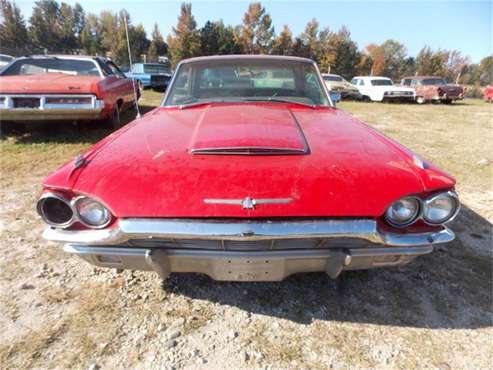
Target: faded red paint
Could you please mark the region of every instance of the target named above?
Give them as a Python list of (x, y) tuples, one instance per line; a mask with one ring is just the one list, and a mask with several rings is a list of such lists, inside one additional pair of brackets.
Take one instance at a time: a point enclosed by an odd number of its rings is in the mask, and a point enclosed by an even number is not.
[(133, 104), (134, 96), (133, 85), (131, 79), (125, 79), (114, 76), (98, 77), (100, 76), (75, 76), (62, 73), (48, 73), (46, 74), (5, 76), (0, 76), (0, 94), (94, 94), (99, 99), (105, 101), (105, 106), (101, 118), (107, 117), (115, 108), (115, 104), (119, 101), (123, 102), (124, 108)]
[(440, 78), (442, 77), (430, 76), (415, 76), (411, 77), (406, 77), (402, 79), (402, 85), (404, 85), (415, 89), (416, 97), (417, 102), (421, 98), (425, 101), (434, 101), (451, 102), (457, 100), (462, 100), (464, 91), (462, 87), (454, 84), (428, 85), (422, 85), (422, 80), (429, 79)]
[[(160, 107), (121, 129), (85, 153), (87, 164), (76, 170), (71, 161), (44, 180), (44, 188), (59, 189), (96, 198), (108, 206), (117, 218), (136, 217), (178, 217), (182, 218), (227, 217), (253, 218), (292, 217), (380, 217), (391, 203), (401, 197), (412, 194), (424, 195), (434, 191), (454, 188), (455, 180), (435, 167), (426, 164), (425, 169), (418, 166), (410, 151), (340, 110), (327, 107), (310, 108), (292, 104), (265, 102), (249, 103), (210, 103), (182, 109), (175, 107)], [(210, 147), (225, 143), (231, 147), (247, 145), (252, 146), (298, 147), (300, 143), (295, 130), (295, 120), (310, 149), (309, 154), (287, 155), (199, 155), (190, 153), (195, 146)], [(244, 199), (245, 197), (260, 198), (292, 198), (292, 203), (259, 205), (253, 210), (234, 205), (205, 203), (203, 199), (212, 198)]]
[(489, 85), (484, 89), (483, 94), (483, 99), (488, 102), (492, 102), (493, 100), (493, 85)]

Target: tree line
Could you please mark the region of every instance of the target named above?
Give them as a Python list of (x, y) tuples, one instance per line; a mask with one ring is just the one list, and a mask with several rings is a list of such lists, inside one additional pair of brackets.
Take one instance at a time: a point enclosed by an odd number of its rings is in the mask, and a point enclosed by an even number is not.
[(71, 5), (53, 0), (40, 0), (35, 2), (31, 16), (27, 22), (14, 2), (7, 0), (0, 0), (0, 48), (6, 53), (18, 55), (48, 51), (52, 53), (80, 53), (109, 56), (121, 65), (129, 65), (125, 29), (125, 19), (127, 22), (133, 60), (140, 60), (145, 56), (147, 61), (157, 61), (159, 56), (168, 56), (173, 66), (186, 57), (222, 54), (268, 54), (301, 56), (313, 59), (317, 62), (322, 72), (336, 73), (348, 78), (358, 75), (383, 75), (398, 81), (402, 76), (423, 75), (438, 75), (463, 84), (485, 85), (493, 81), (493, 55), (486, 57), (476, 64), (457, 50), (434, 50), (425, 45), (415, 57), (409, 56), (406, 47), (398, 41), (390, 39), (380, 44), (371, 44), (361, 49), (352, 39), (349, 29), (343, 25), (338, 31), (322, 26), (314, 17), (299, 35), (293, 35), (288, 25), (284, 25), (278, 34), (275, 30), (271, 16), (260, 2), (253, 2), (248, 5), (241, 24), (234, 26), (225, 24), (222, 20), (206, 22), (203, 27), (199, 28), (193, 15), (191, 3), (183, 3), (175, 26), (165, 41), (156, 23), (149, 39), (142, 24), (133, 25), (130, 14), (125, 10), (117, 12), (103, 11), (98, 15), (86, 13), (80, 4)]

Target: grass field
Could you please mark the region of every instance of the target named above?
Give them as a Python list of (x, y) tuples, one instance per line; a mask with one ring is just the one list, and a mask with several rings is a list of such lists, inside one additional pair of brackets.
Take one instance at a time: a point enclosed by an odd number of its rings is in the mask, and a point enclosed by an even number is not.
[[(34, 208), (42, 178), (89, 146), (108, 134), (108, 130), (90, 126), (51, 125), (33, 129), (2, 128), (0, 167), (0, 360), (0, 368), (86, 368), (94, 362), (106, 368), (124, 367), (187, 368), (344, 368), (348, 366), (389, 368), (489, 368), (492, 356), (492, 267), (491, 263), (493, 208), (493, 106), (478, 100), (468, 100), (451, 106), (341, 102), (338, 107), (377, 128), (456, 177), (464, 208), (452, 226), (458, 237), (451, 245), (402, 268), (350, 274), (338, 284), (319, 277), (295, 277), (279, 284), (224, 284), (186, 276), (174, 279), (174, 287), (167, 292), (159, 291), (157, 278), (150, 273), (122, 274), (94, 268), (63, 253), (57, 245), (43, 241), (40, 236), (44, 226), (35, 213)], [(169, 347), (168, 331), (157, 327), (173, 328), (177, 319), (185, 321), (176, 346)], [(161, 95), (147, 90), (140, 101), (144, 112), (159, 104)], [(224, 333), (238, 331), (232, 338), (221, 339)], [(200, 351), (200, 364), (190, 352)], [(130, 121), (134, 113), (128, 112), (124, 117)], [(249, 355), (237, 355), (246, 350)]]

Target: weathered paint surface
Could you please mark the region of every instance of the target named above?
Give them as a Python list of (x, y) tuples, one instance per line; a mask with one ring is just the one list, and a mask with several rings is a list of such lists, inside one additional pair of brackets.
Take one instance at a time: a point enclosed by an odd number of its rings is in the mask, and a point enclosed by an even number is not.
[(130, 79), (119, 78), (115, 76), (97, 77), (99, 76), (75, 76), (62, 73), (49, 73), (45, 74), (5, 76), (0, 76), (0, 94), (73, 94), (77, 95), (82, 94), (95, 94), (99, 100), (104, 100), (105, 105), (103, 117), (112, 112), (117, 101), (121, 100), (125, 105), (129, 105), (133, 103), (134, 95), (133, 85)]
[[(392, 202), (403, 196), (453, 188), (455, 182), (453, 178), (431, 165), (419, 166), (413, 157), (413, 153), (340, 110), (322, 107), (314, 108), (275, 102), (257, 102), (253, 103), (214, 103), (181, 109), (174, 107), (158, 108), (114, 133), (86, 153), (87, 163), (74, 171), (73, 160), (43, 181), (46, 188), (61, 189), (94, 197), (106, 204), (117, 217), (344, 217), (356, 216), (379, 217)], [(310, 149), (309, 154), (289, 155), (193, 155), (191, 150), (198, 145), (212, 147), (226, 143), (229, 147), (262, 145), (296, 147), (301, 145), (294, 123), (295, 119)], [(204, 203), (204, 199), (242, 199), (247, 198), (293, 198), (291, 202), (284, 204), (262, 204), (253, 209), (244, 209), (238, 205)]]

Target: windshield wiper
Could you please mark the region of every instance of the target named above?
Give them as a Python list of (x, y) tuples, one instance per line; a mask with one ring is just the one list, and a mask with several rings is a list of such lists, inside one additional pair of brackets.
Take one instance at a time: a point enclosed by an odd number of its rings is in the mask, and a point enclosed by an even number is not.
[(247, 98), (244, 98), (241, 100), (246, 101), (259, 101), (278, 102), (294, 104), (306, 107), (314, 108), (317, 106), (314, 104), (310, 104), (299, 102), (294, 100), (277, 97), (251, 97)]
[(177, 103), (180, 109), (183, 109), (196, 106), (215, 103), (219, 103), (232, 102), (229, 100), (220, 99), (214, 100), (200, 100), (197, 98), (187, 98), (189, 99), (184, 99), (184, 100)]

